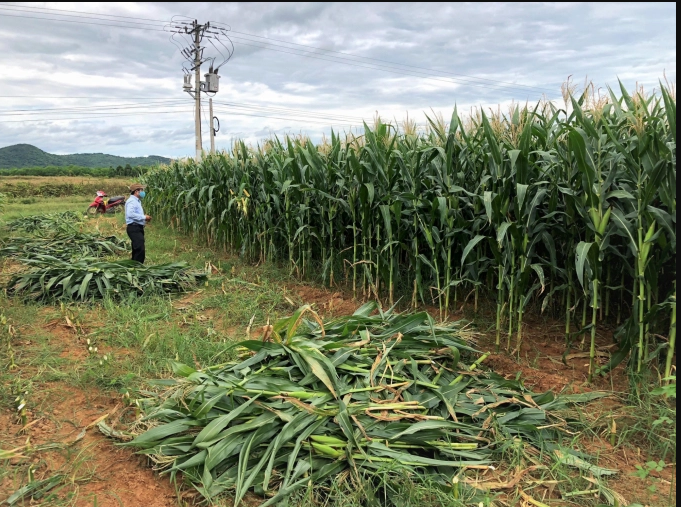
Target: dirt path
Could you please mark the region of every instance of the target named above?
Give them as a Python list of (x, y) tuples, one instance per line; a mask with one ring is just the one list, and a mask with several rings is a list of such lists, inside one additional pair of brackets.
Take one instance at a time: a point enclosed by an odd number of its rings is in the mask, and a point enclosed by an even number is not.
[[(47, 505), (59, 505), (115, 507), (172, 507), (178, 505), (175, 491), (167, 479), (161, 479), (151, 468), (145, 457), (136, 455), (129, 449), (116, 446), (117, 442), (103, 435), (96, 426), (97, 421), (110, 414), (106, 420), (109, 424), (122, 426), (127, 416), (135, 416), (121, 395), (103, 393), (97, 388), (84, 390), (62, 382), (56, 381), (41, 384), (39, 392), (32, 394), (30, 402), (33, 408), (25, 413), (27, 424), (25, 428), (15, 411), (8, 410), (0, 414), (0, 432), (3, 449), (13, 449), (22, 456), (9, 460), (8, 466), (10, 470), (0, 482), (0, 499), (5, 500), (26, 482), (22, 472), (30, 465), (34, 480), (39, 481), (61, 474), (66, 476), (60, 485), (45, 493), (41, 499)], [(74, 331), (63, 323), (50, 323), (40, 329), (49, 331), (51, 350), (74, 365), (86, 359), (88, 354), (86, 348)], [(33, 335), (30, 331), (22, 334), (20, 346), (31, 347)], [(28, 376), (33, 368), (22, 369), (21, 375)]]
[[(34, 424), (22, 431), (21, 423), (14, 417), (4, 413), (0, 419), (0, 426), (5, 436), (2, 441), (26, 456), (32, 467), (35, 480), (42, 480), (62, 473), (68, 475), (64, 485), (56, 488), (44, 496), (56, 505), (60, 501), (68, 501), (69, 505), (86, 506), (164, 507), (177, 506), (175, 491), (167, 480), (161, 480), (146, 463), (146, 459), (135, 455), (129, 450), (116, 447), (114, 442), (100, 433), (96, 426), (85, 430), (93, 422), (119, 405), (117, 400), (95, 392), (89, 393), (80, 392), (73, 389), (64, 390), (58, 389), (45, 402), (44, 409), (27, 415)], [(0, 484), (0, 498), (6, 499), (21, 486), (21, 477), (7, 477)], [(56, 444), (62, 448), (48, 449)], [(9, 462), (18, 464), (19, 458)], [(22, 459), (22, 465), (26, 466), (26, 460)]]

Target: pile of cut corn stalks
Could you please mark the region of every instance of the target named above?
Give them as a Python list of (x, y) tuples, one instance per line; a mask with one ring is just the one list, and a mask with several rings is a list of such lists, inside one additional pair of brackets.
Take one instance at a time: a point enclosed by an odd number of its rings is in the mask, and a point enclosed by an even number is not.
[(136, 439), (126, 444), (138, 448), (174, 479), (179, 471), (208, 500), (227, 492), (233, 495), (237, 506), (249, 491), (267, 498), (263, 506), (276, 504), (304, 486), (329, 484), (341, 472), (362, 479), (396, 467), (414, 476), (426, 477), (448, 490), (485, 488), (470, 476), (497, 465), (505, 451), (519, 442), (541, 469), (543, 451), (557, 451), (561, 433), (569, 432), (568, 423), (557, 413), (572, 403), (587, 402), (604, 395), (595, 393), (556, 397), (553, 393), (533, 394), (520, 383), (480, 369), (483, 359), (474, 348), (473, 333), (460, 324), (436, 325), (427, 313), (400, 314), (381, 311), (375, 303), (367, 303), (350, 316), (323, 323), (308, 305), (237, 345), (239, 359), (199, 370), (177, 363), (173, 366), (178, 379), (158, 381), (163, 390), (137, 402), (145, 416), (136, 426)]

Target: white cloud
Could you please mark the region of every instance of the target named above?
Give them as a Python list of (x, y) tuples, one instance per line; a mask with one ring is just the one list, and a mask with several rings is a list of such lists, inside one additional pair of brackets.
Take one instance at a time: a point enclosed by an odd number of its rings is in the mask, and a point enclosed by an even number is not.
[[(618, 76), (631, 89), (637, 81), (652, 89), (665, 72), (673, 82), (676, 76), (676, 4), (586, 4), (582, 3), (504, 4), (262, 3), (46, 3), (22, 3), (18, 8), (37, 6), (138, 18), (110, 18), (141, 23), (172, 18), (176, 13), (230, 24), (233, 30), (366, 57), (354, 67), (333, 58), (345, 56), (291, 45), (310, 52), (310, 58), (250, 46), (236, 44), (234, 58), (221, 69), (220, 91), (215, 98), (215, 112), (222, 124), (216, 145), (228, 148), (233, 138), (240, 137), (253, 143), (272, 134), (305, 133), (319, 139), (332, 123), (338, 131), (364, 117), (370, 122), (376, 111), (385, 119), (409, 116), (424, 123), (423, 112), (440, 111), (447, 119), (455, 102), (463, 112), (473, 105), (534, 101), (543, 95), (558, 99), (561, 82), (570, 74), (579, 83), (588, 75), (598, 86), (617, 85)], [(14, 98), (0, 97), (0, 146), (25, 142), (53, 152), (106, 152), (122, 155), (155, 154), (181, 156), (193, 153), (193, 103), (182, 91), (182, 58), (163, 32), (21, 18), (8, 15), (57, 16), (4, 10), (0, 5), (0, 95), (28, 95)], [(56, 120), (79, 115), (54, 112), (31, 117), (52, 120), (8, 123), (10, 109), (85, 107), (90, 116), (95, 116), (100, 106), (127, 103), (142, 97), (179, 101), (175, 113), (169, 104), (139, 102), (143, 115)], [(385, 61), (401, 64), (405, 76), (376, 69)], [(312, 111), (328, 116), (329, 120), (305, 116), (290, 109)], [(269, 109), (235, 109), (225, 103), (258, 105)], [(437, 70), (438, 79), (426, 79), (418, 67)]]

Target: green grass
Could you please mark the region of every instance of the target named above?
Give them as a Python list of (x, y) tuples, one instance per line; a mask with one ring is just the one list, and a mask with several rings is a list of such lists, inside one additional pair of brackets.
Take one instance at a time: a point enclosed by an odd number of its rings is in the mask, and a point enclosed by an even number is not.
[[(234, 259), (193, 244), (184, 237), (165, 227), (154, 224), (147, 228), (147, 265), (182, 260), (201, 270), (210, 262), (223, 271), (195, 292), (171, 297), (157, 296), (63, 306), (52, 304), (27, 303), (0, 295), (0, 310), (14, 330), (11, 338), (5, 325), (0, 337), (0, 409), (14, 411), (16, 397), (21, 394), (25, 398), (30, 420), (44, 418), (68, 427), (77, 427), (72, 415), (52, 416), (55, 400), (63, 400), (74, 390), (92, 395), (104, 392), (115, 398), (126, 392), (132, 395), (146, 385), (146, 379), (168, 376), (168, 361), (177, 360), (194, 365), (206, 365), (217, 355), (230, 359), (224, 352), (227, 343), (236, 338), (242, 338), (250, 318), (255, 315), (255, 323), (260, 325), (290, 309), (280, 286), (261, 278), (256, 286), (234, 281), (251, 279), (251, 268)], [(24, 216), (70, 210), (84, 211), (92, 199), (77, 198), (38, 198), (34, 203), (8, 198), (0, 223)], [(124, 217), (120, 214), (87, 219), (84, 231), (125, 236)], [(10, 484), (16, 489), (27, 483), (28, 463), (12, 466), (0, 459), (0, 484)], [(49, 505), (69, 505), (79, 497), (77, 485), (62, 480), (50, 493)], [(69, 469), (54, 469), (53, 473), (72, 477), (79, 462), (75, 457), (62, 455), (59, 450), (57, 460), (70, 463)], [(12, 435), (0, 435), (0, 449), (12, 449), (16, 442)], [(76, 327), (75, 331), (64, 327), (67, 317)], [(0, 502), (11, 492), (0, 487)], [(3, 268), (10, 271), (16, 264), (6, 261)], [(83, 456), (92, 458), (92, 451), (83, 450)], [(87, 353), (88, 346), (97, 347), (97, 352)], [(0, 238), (8, 236), (8, 231), (0, 229)]]
[[(169, 360), (201, 366), (232, 358), (231, 352), (224, 352), (229, 343), (245, 338), (245, 329), (252, 317), (254, 329), (289, 313), (304, 301), (285, 287), (293, 284), (287, 269), (268, 264), (253, 266), (232, 255), (214, 250), (153, 220), (146, 231), (147, 264), (183, 261), (203, 270), (208, 262), (218, 269), (198, 290), (187, 294), (68, 305), (27, 303), (0, 294), (0, 310), (14, 330), (11, 337), (6, 324), (0, 330), (0, 408), (6, 415), (15, 410), (15, 397), (24, 394), (30, 421), (42, 418), (57, 425), (61, 431), (75, 431), (88, 422), (74, 406), (69, 414), (54, 414), (54, 406), (75, 393), (84, 393), (85, 408), (94, 406), (97, 395), (119, 400), (127, 392), (133, 399), (137, 390), (148, 389), (147, 379), (170, 377)], [(675, 407), (660, 397), (641, 392), (636, 398), (621, 398), (621, 403), (611, 410), (600, 410), (598, 416), (584, 411), (582, 434), (573, 441), (577, 447), (585, 436), (595, 443), (610, 441), (608, 423), (613, 415), (619, 417), (615, 448), (602, 450), (606, 463), (611, 454), (625, 449), (631, 460), (643, 465), (652, 458), (675, 464)], [(393, 475), (384, 488), (375, 492), (377, 503), (372, 503), (359, 485), (339, 476), (327, 490), (313, 485), (289, 500), (292, 507), (311, 505), (313, 501), (329, 507), (380, 505), (381, 494), (401, 497), (403, 506), (434, 506), (495, 505), (496, 493), (479, 495), (471, 505), (470, 499), (454, 498), (452, 492), (443, 492), (413, 476), (399, 476), (399, 471), (387, 470), (383, 473)], [(79, 500), (93, 502), (94, 493), (86, 488), (96, 462), (96, 451), (83, 446), (38, 453), (12, 464), (0, 459), (0, 501), (27, 482), (29, 463), (41, 463), (40, 479), (62, 474), (66, 477), (51, 492), (52, 500), (40, 499), (50, 505), (72, 505)], [(0, 216), (0, 239), (8, 235), (1, 223), (22, 216), (70, 210), (83, 211), (92, 200), (88, 197), (38, 198), (34, 204), (10, 198)], [(632, 491), (621, 491), (628, 500), (647, 498), (648, 506), (670, 506), (663, 481), (651, 482), (654, 474), (647, 478), (627, 477)], [(559, 481), (556, 490), (566, 493), (587, 490), (591, 484), (572, 468), (553, 461), (538, 477)], [(126, 236), (123, 215), (89, 218), (83, 231)], [(3, 431), (0, 435), (0, 449), (11, 449), (24, 443), (26, 437)], [(485, 300), (481, 298), (478, 329), (494, 328)], [(530, 466), (509, 442), (506, 459), (511, 466)], [(574, 505), (595, 505), (599, 503), (587, 496), (566, 497)], [(640, 495), (635, 491), (657, 486), (658, 501)], [(4, 281), (6, 272), (17, 268), (17, 264), (0, 258)], [(523, 500), (514, 488), (503, 497), (512, 504)], [(535, 499), (543, 499), (538, 489), (524, 490)], [(115, 491), (96, 493), (100, 501), (113, 495)], [(87, 339), (97, 352), (88, 353)], [(76, 329), (65, 327), (67, 317)]]
[(3, 213), (1, 217), (2, 222), (28, 215), (51, 213), (71, 210), (85, 212), (88, 206), (94, 199), (90, 197), (76, 197), (65, 198), (39, 198), (33, 203), (22, 203), (22, 199), (7, 199)]
[[(3, 311), (23, 334), (30, 333), (31, 346), (18, 348), (14, 355), (28, 367), (44, 366), (31, 377), (38, 382), (59, 380), (81, 388), (93, 383), (105, 390), (137, 390), (145, 379), (167, 374), (168, 360), (178, 360), (191, 364), (206, 364), (225, 348), (226, 342), (243, 337), (249, 321), (255, 315), (254, 325), (264, 325), (268, 319), (274, 319), (293, 308), (284, 298), (284, 290), (275, 282), (285, 276), (275, 268), (269, 266), (262, 275), (253, 275), (253, 269), (238, 260), (193, 243), (169, 228), (152, 222), (146, 231), (147, 265), (182, 260), (202, 270), (209, 261), (221, 270), (196, 292), (172, 297), (160, 296), (133, 298), (122, 301), (105, 300), (100, 302), (69, 306), (65, 311), (54, 305), (27, 304), (11, 299), (3, 299)], [(57, 345), (50, 342), (50, 333), (35, 325), (59, 319), (63, 322), (65, 314), (85, 328), (82, 338), (83, 343), (88, 339), (102, 351), (107, 351), (107, 361), (99, 365), (104, 353), (93, 354), (84, 362), (70, 361), (54, 355)], [(7, 203), (2, 221), (29, 215), (71, 210), (84, 210), (90, 202), (87, 198), (54, 199), (46, 198), (35, 204), (23, 204), (16, 199)], [(87, 221), (88, 227), (104, 234), (116, 234), (125, 238), (125, 222), (122, 214), (111, 216), (98, 216)], [(0, 230), (0, 238), (8, 232)]]

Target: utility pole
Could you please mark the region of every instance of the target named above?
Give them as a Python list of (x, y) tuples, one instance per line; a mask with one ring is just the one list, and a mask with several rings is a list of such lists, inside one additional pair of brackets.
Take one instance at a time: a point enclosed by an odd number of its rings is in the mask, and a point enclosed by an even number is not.
[(201, 39), (201, 34), (203, 27), (199, 25), (197, 21), (194, 21), (194, 47), (195, 83), (195, 125), (196, 147), (196, 161), (200, 162), (202, 155), (201, 116), (201, 103), (200, 99), (201, 91), (201, 49), (200, 45)]
[[(203, 155), (203, 151), (201, 127), (201, 93), (206, 93), (209, 97), (210, 116), (209, 120), (210, 128), (210, 147), (211, 153), (215, 153), (215, 133), (220, 129), (214, 129), (214, 123), (217, 119), (213, 114), (212, 96), (219, 91), (219, 79), (218, 70), (231, 57), (233, 50), (233, 44), (231, 50), (223, 42), (229, 40), (228, 34), (229, 29), (219, 24), (215, 26), (209, 22), (200, 25), (197, 19), (190, 22), (188, 21), (173, 22), (165, 28), (172, 33), (171, 38), (179, 49), (186, 62), (183, 66), (184, 73), (183, 90), (193, 98), (195, 103), (195, 140), (196, 162), (200, 161)], [(223, 59), (222, 63), (215, 65), (217, 56), (203, 55), (205, 47), (200, 46), (204, 36), (210, 39), (213, 46), (217, 43), (222, 45), (228, 56), (218, 50), (218, 52)], [(205, 81), (201, 81), (201, 65), (206, 62), (210, 62), (209, 70), (205, 77)], [(183, 49), (178, 43), (182, 41), (186, 45)], [(195, 82), (191, 84), (192, 72), (193, 70)]]
[(214, 123), (213, 108), (212, 96), (209, 100), (209, 113), (210, 121), (209, 119), (210, 129), (210, 150), (211, 154), (215, 154), (215, 131), (213, 123)]

